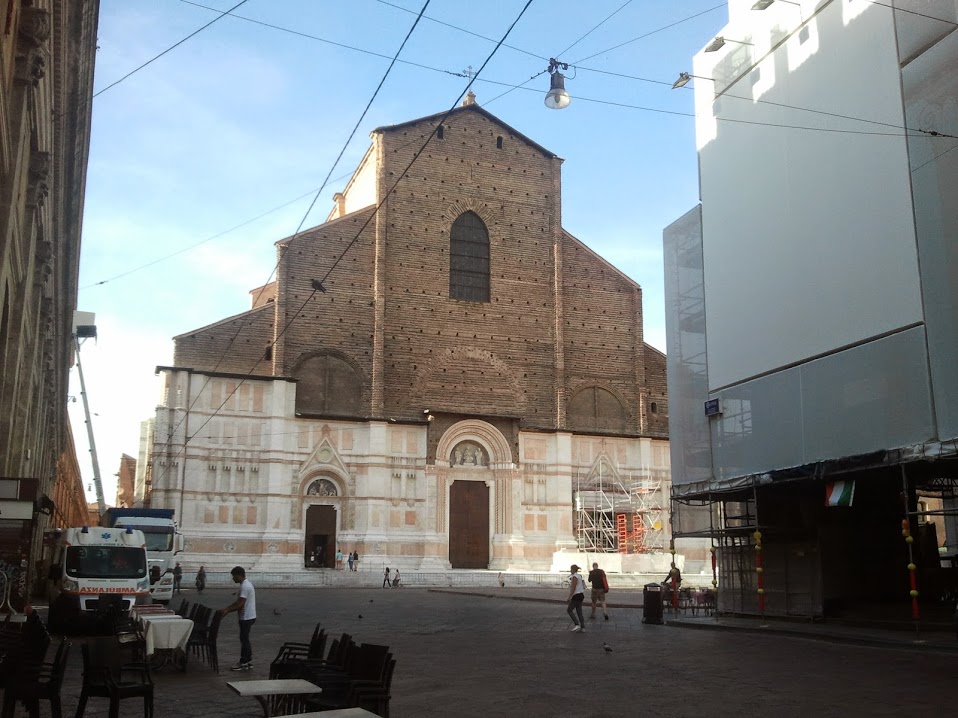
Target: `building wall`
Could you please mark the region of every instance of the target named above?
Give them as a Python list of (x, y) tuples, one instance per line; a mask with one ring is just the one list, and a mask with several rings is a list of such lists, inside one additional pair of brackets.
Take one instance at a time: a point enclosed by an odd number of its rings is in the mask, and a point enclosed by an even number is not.
[(149, 463), (154, 441), (154, 426), (155, 420), (151, 418), (140, 423), (140, 429), (139, 442), (134, 483), (134, 506), (142, 506), (149, 500), (149, 494), (147, 478), (149, 471)]
[(256, 367), (255, 373), (270, 374), (270, 362), (265, 358), (267, 349), (273, 337), (274, 308), (272, 304), (265, 304), (249, 311), (182, 335), (175, 337), (174, 364), (245, 374)]
[[(382, 410), (385, 416), (420, 417), (425, 406), (488, 415), (522, 416), (530, 426), (556, 427), (555, 249), (559, 241), (559, 162), (477, 112), (459, 112), (446, 120), (442, 141), (435, 137), (391, 196), (377, 223), (378, 273), (383, 299), (376, 327), (382, 334)], [(490, 303), (460, 301), (449, 298), (449, 239), (452, 222), (465, 211), (474, 211), (487, 226), (490, 244)], [(395, 183), (438, 119), (382, 133), (383, 163), (380, 173), (380, 198)], [(501, 135), (504, 145), (498, 150), (496, 141)]]
[[(627, 476), (662, 464), (667, 421), (664, 357), (642, 341), (641, 288), (561, 228), (561, 160), (476, 107), (462, 107), (450, 116), (408, 173), (404, 171), (439, 119), (434, 117), (375, 130), (371, 149), (327, 223), (280, 242), (275, 300), (252, 311), (176, 337), (175, 367), (161, 367), (166, 389), (157, 413), (152, 460), (152, 505), (176, 509), (193, 551), (211, 566), (265, 554), (290, 568), (302, 565), (306, 511), (310, 504), (333, 502), (342, 547), (407, 568), (448, 568), (449, 488), (459, 481), (484, 482), (490, 489), (491, 568), (550, 568), (555, 552), (573, 548), (572, 478), (598, 460), (594, 452), (575, 453), (584, 436), (607, 446)], [(450, 233), (453, 222), (466, 211), (480, 216), (489, 234), (491, 298), (486, 303), (450, 298)], [(240, 382), (264, 347), (272, 341), (272, 380), (260, 373)], [(356, 207), (355, 197), (366, 198), (371, 176), (380, 210)], [(335, 497), (307, 493), (316, 478), (328, 479)], [(598, 422), (619, 406), (620, 423)], [(485, 463), (467, 460), (479, 450)]]
[[(94, 0), (12, 0), (4, 3), (4, 25), (0, 34), (0, 476), (37, 481), (37, 494), (50, 496), (54, 491), (59, 462), (72, 443), (68, 440), (67, 393), (73, 347), (71, 321), (76, 299), (81, 224), (89, 134), (98, 2)], [(47, 519), (35, 518), (23, 559), (36, 562), (40, 547), (36, 538)]]
[(134, 506), (135, 500), (135, 480), (137, 469), (137, 463), (136, 459), (125, 454), (121, 457), (119, 469), (117, 476), (117, 492), (114, 506), (128, 508)]
[[(876, 5), (856, 5), (835, 0), (815, 3), (816, 12), (794, 13), (778, 2), (764, 12), (731, 11), (732, 21), (719, 34), (751, 44), (728, 43), (717, 52), (699, 52), (695, 66), (702, 197), (702, 289), (689, 283), (699, 268), (687, 266), (686, 217), (667, 231), (667, 265), (675, 276), (668, 284), (674, 409), (683, 406), (673, 433), (677, 484), (714, 477), (720, 480), (955, 436), (950, 397), (958, 395), (950, 358), (958, 347), (958, 322), (951, 311), (957, 264), (948, 248), (948, 199), (955, 199), (954, 162), (945, 139), (918, 130), (949, 133), (953, 126), (955, 27)], [(721, 413), (708, 421), (710, 441), (702, 441), (700, 410), (705, 399), (719, 399)], [(946, 20), (957, 11), (950, 1), (940, 7)], [(850, 74), (860, 79), (851, 89), (843, 79)], [(793, 108), (816, 108), (831, 115), (803, 112)], [(707, 368), (697, 359), (704, 351), (707, 338)]]
[[(717, 52), (699, 53), (694, 60), (694, 75), (716, 80), (695, 80), (696, 103), (701, 115), (697, 128), (703, 208), (705, 287), (708, 309), (709, 383), (712, 391), (923, 322), (905, 132), (890, 130), (904, 125), (893, 16), (888, 7), (835, 0), (823, 3), (802, 32), (795, 32), (800, 18), (794, 7), (742, 14), (719, 33), (752, 45), (729, 42)], [(813, 108), (866, 121), (799, 112), (780, 105)], [(788, 129), (754, 123), (845, 130), (841, 132)]]
[[(600, 457), (607, 457), (621, 475), (635, 481), (653, 477), (668, 484), (668, 448), (665, 440), (574, 435), (562, 432), (518, 432), (519, 460), (515, 462), (509, 440), (489, 422), (467, 417), (439, 430), (435, 462), (427, 460), (427, 447), (433, 439), (434, 425), (296, 418), (294, 383), (262, 380), (249, 382), (265, 396), (262, 411), (235, 409), (209, 423), (229, 426), (226, 434), (217, 429), (202, 432), (183, 449), (186, 428), (176, 411), (162, 406), (157, 419), (157, 436), (165, 436), (174, 426), (173, 441), (155, 446), (152, 506), (175, 509), (186, 540), (187, 560), (223, 570), (239, 562), (253, 570), (292, 570), (303, 566), (306, 509), (314, 505), (331, 505), (337, 510), (337, 544), (344, 550), (358, 550), (369, 570), (387, 565), (408, 569), (448, 569), (449, 491), (454, 481), (482, 481), (490, 487), (490, 568), (498, 569), (550, 570), (555, 551), (574, 551), (572, 504), (573, 476), (587, 475)], [(199, 399), (190, 420), (195, 427), (211, 415), (207, 397), (223, 379), (185, 371), (169, 370), (172, 386), (188, 382)], [(488, 460), (478, 465), (457, 462), (455, 448), (462, 441), (474, 442), (485, 449)], [(309, 495), (309, 487), (319, 478), (333, 483), (336, 496)]]

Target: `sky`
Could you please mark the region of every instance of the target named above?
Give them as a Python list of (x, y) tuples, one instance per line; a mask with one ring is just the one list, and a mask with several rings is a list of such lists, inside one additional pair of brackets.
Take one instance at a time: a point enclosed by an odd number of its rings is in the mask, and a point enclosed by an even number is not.
[[(114, 504), (121, 454), (137, 457), (140, 422), (154, 415), (159, 393), (155, 367), (172, 363), (173, 336), (249, 309), (249, 291), (266, 283), (275, 264), (275, 241), (322, 223), (369, 145), (369, 131), (449, 109), (469, 81), (461, 75), (478, 71), (527, 0), (432, 0), (401, 54), (393, 68), (308, 216), (307, 210), (425, 0), (248, 0), (240, 8), (95, 98), (85, 203), (77, 309), (95, 313), (99, 338), (84, 343), (81, 356), (106, 503)], [(645, 341), (664, 351), (662, 230), (699, 201), (692, 91), (670, 89), (680, 71), (691, 71), (691, 59), (727, 22), (727, 5), (719, 0), (535, 0), (473, 84), (478, 104), (561, 157), (563, 226), (643, 287)], [(235, 5), (238, 0), (101, 0), (94, 92), (99, 92)], [(87, 497), (93, 501), (91, 460), (76, 368), (71, 377), (71, 418)], [(565, 85), (573, 99), (567, 109), (552, 111), (542, 103), (550, 81), (544, 71), (550, 56), (570, 64)]]

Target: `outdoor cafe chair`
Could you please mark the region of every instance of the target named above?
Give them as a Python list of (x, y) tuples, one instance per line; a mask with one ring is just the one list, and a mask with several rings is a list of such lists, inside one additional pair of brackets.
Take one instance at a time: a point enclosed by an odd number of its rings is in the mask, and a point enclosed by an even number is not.
[(186, 648), (187, 655), (190, 651), (195, 655), (208, 664), (215, 672), (219, 674), (217, 646), (218, 634), (222, 618), (222, 614), (214, 612), (209, 628), (198, 628), (195, 623)]
[(90, 697), (104, 697), (110, 699), (109, 718), (118, 718), (120, 701), (127, 698), (142, 697), (144, 701), (144, 718), (153, 718), (154, 687), (148, 664), (138, 662), (124, 663), (116, 638), (97, 637), (81, 647), (83, 659), (83, 677), (76, 718), (83, 718), (87, 702)]
[(65, 638), (61, 640), (54, 659), (51, 663), (21, 663), (17, 668), (11, 681), (5, 687), (2, 708), (2, 718), (13, 718), (17, 700), (21, 701), (27, 709), (31, 718), (39, 718), (39, 704), (42, 699), (50, 702), (52, 718), (62, 718), (62, 712), (60, 696), (63, 679), (71, 645)]

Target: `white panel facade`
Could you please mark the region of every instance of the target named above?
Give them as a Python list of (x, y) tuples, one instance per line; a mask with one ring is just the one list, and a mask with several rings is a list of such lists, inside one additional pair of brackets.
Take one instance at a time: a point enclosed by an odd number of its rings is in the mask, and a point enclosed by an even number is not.
[[(798, 23), (798, 13), (770, 12), (736, 13), (737, 19), (721, 32), (728, 40), (720, 51), (698, 54), (694, 67), (697, 78), (719, 78), (720, 82), (696, 79), (701, 171), (709, 383), (711, 391), (922, 322), (922, 312), (895, 32), (889, 8), (848, 0), (826, 2), (804, 30), (781, 41)], [(822, 110), (845, 118), (788, 109), (784, 105)]]

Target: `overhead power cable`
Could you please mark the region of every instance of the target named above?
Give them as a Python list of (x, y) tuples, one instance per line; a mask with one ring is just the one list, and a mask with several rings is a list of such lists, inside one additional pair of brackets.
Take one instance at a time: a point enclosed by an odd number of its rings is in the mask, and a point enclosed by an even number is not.
[[(313, 194), (315, 190), (288, 201), (239, 224), (186, 247), (100, 281), (79, 288), (86, 289), (106, 284), (175, 257), (254, 222), (293, 203)], [(837, 118), (932, 136), (953, 137), (931, 130), (908, 128), (896, 124), (812, 108), (777, 102), (761, 98), (754, 98), (724, 93), (722, 97)], [(337, 42), (284, 27), (233, 14), (233, 18), (350, 50), (388, 59), (390, 56)], [(579, 65), (575, 67), (580, 70), (672, 88), (673, 82), (642, 77), (634, 75)], [(469, 74), (398, 59), (395, 61), (435, 72), (468, 79)], [(591, 98), (581, 97), (582, 101), (605, 104), (612, 104), (629, 109), (636, 109), (651, 112), (661, 112), (657, 109)], [(827, 128), (819, 128), (752, 121), (755, 125), (819, 131), (838, 131)], [(424, 15), (422, 19), (431, 19), (435, 22), (492, 42), (496, 40), (460, 27)], [(527, 87), (477, 77), (478, 82), (507, 87), (511, 90)], [(508, 47), (545, 61), (549, 59), (513, 45), (503, 44), (503, 48)], [(416, 12), (384, 0), (376, 0), (381, 3), (415, 15)], [(190, 0), (179, 0), (184, 3), (218, 12), (216, 9)], [(335, 181), (350, 176), (352, 171), (333, 179)], [(691, 91), (693, 87), (686, 85), (683, 89)], [(856, 133), (859, 131), (841, 130), (846, 133)], [(728, 118), (717, 118), (724, 122)]]
[[(560, 59), (570, 50), (630, 4), (633, 0), (627, 0), (610, 14), (582, 35), (563, 51), (551, 57), (559, 58)], [(544, 69), (533, 75), (523, 82), (521, 85), (515, 86), (495, 97), (485, 103), (487, 105), (507, 95), (516, 89), (523, 88), (530, 82), (549, 71), (550, 70)]]
[[(317, 191), (292, 236), (291, 244), (295, 241), (302, 227), (358, 129), (396, 63), (396, 60), (406, 45), (420, 21), (431, 0), (426, 0), (418, 16), (411, 26), (356, 123), (326, 176), (322, 185)], [(245, 327), (248, 319), (248, 313), (243, 319), (214, 366), (213, 373), (217, 370), (229, 352), (237, 338)], [(181, 419), (170, 433), (171, 438), (189, 414), (211, 378), (207, 378)], [(279, 264), (278, 262), (273, 268), (267, 280), (261, 287), (253, 303), (256, 304), (275, 274)], [(223, 404), (212, 413), (200, 428), (201, 430), (209, 421), (229, 400), (245, 379), (237, 384), (234, 390), (224, 399)], [(318, 291), (326, 291), (319, 283), (312, 291), (294, 317), (297, 316)], [(277, 339), (284, 335), (291, 323), (288, 322), (269, 345), (271, 348)], [(255, 363), (246, 376), (251, 376), (262, 361), (265, 355), (262, 355)], [(184, 450), (189, 441), (190, 437), (185, 437)]]
[(110, 84), (93, 94), (91, 99), (99, 96), (107, 91), (123, 82), (130, 77), (135, 74), (205, 30), (249, 1), (250, 0), (241, 0), (241, 1), (225, 11), (215, 10), (221, 14), (180, 40)]
[[(496, 39), (430, 16), (425, 14), (423, 18), (432, 22), (484, 40), (489, 42), (496, 43)], [(501, 46), (539, 59), (545, 60), (548, 59), (522, 48), (504, 42)], [(410, 14), (415, 14), (415, 11), (394, 3), (387, 0), (375, 0), (381, 4), (386, 5)], [(182, 0), (181, 1), (186, 2), (189, 0)]]
[[(156, 265), (167, 260), (193, 250), (209, 242), (224, 236), (255, 222), (273, 213), (305, 198), (313, 196), (317, 190), (313, 189), (308, 192), (274, 207), (240, 223), (187, 246), (102, 280), (85, 285), (78, 289), (83, 290), (103, 285)], [(334, 179), (334, 181), (350, 176), (354, 172), (350, 172)]]
[[(460, 101), (495, 55), (531, 5), (534, 0), (528, 0), (495, 47), (459, 94), (454, 102), (438, 121), (402, 172), (376, 205), (373, 211), (330, 267), (321, 280), (314, 280), (312, 292), (293, 315), (286, 322), (269, 347), (275, 346), (275, 342), (284, 335), (300, 315), (317, 291), (325, 291), (323, 284), (358, 240), (369, 224), (378, 213), (434, 137), (437, 129), (459, 105)], [(193, 432), (192, 437), (185, 437), (182, 451), (184, 452), (190, 439), (198, 434), (219, 412), (240, 387), (255, 371), (258, 361), (246, 376), (240, 380), (218, 408), (214, 410), (198, 428)], [(295, 241), (295, 235), (291, 241)]]
[[(181, 249), (105, 279), (79, 287), (83, 290), (109, 283), (177, 256), (250, 224), (270, 214), (313, 194), (316, 190), (311, 191), (270, 209), (252, 218)], [(725, 93), (722, 97), (842, 119), (934, 136), (952, 137), (932, 130), (909, 128), (896, 124), (812, 108), (777, 102), (771, 100), (741, 96)], [(363, 53), (385, 58), (390, 56), (335, 42), (280, 26), (261, 22), (233, 14), (234, 19), (244, 20), (278, 30)], [(577, 65), (577, 69), (671, 88), (673, 82)], [(439, 73), (465, 78), (469, 77), (468, 73), (452, 71), (397, 59), (397, 61)], [(583, 101), (596, 103), (613, 104), (626, 108), (655, 112), (660, 110), (621, 103), (612, 103), (604, 100), (582, 97)], [(754, 121), (756, 125), (782, 127), (786, 129), (803, 129), (823, 131), (834, 131), (827, 128), (815, 128)], [(477, 77), (478, 82), (508, 87), (512, 90), (526, 87)], [(484, 39), (495, 40), (441, 21), (433, 20), (439, 23)], [(184, 3), (207, 9), (214, 9), (190, 0), (179, 0)], [(383, 0), (377, 1), (415, 14), (415, 12)], [(353, 174), (352, 171), (331, 180), (337, 181)], [(522, 51), (518, 46), (502, 45)], [(693, 87), (686, 85), (683, 89), (691, 91)], [(540, 57), (532, 53), (523, 51), (535, 57)], [(854, 133), (858, 131), (841, 130)], [(725, 117), (718, 121), (726, 121)]]

